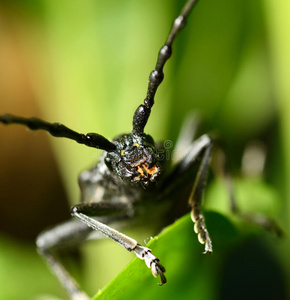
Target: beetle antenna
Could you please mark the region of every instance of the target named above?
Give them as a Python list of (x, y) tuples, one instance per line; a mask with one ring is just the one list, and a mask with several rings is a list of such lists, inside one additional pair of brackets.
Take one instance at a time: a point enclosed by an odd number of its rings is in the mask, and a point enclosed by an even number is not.
[(86, 146), (104, 150), (107, 151), (112, 151), (116, 149), (116, 145), (111, 142), (101, 135), (95, 133), (91, 133), (85, 134), (78, 133), (63, 125), (59, 123), (49, 123), (37, 118), (26, 118), (15, 116), (8, 114), (0, 115), (0, 122), (4, 124), (21, 124), (27, 127), (32, 130), (44, 130), (51, 134), (52, 136), (57, 137), (62, 137), (70, 139), (75, 141)]
[(144, 100), (144, 104), (141, 104), (137, 109), (134, 114), (133, 121), (133, 134), (138, 135), (142, 135), (146, 124), (150, 115), (152, 106), (154, 105), (154, 99), (156, 92), (164, 77), (163, 68), (165, 64), (170, 57), (172, 53), (172, 45), (175, 38), (179, 31), (184, 27), (186, 23), (186, 19), (191, 10), (198, 0), (189, 0), (184, 6), (180, 14), (174, 21), (169, 34), (166, 41), (164, 45), (160, 50), (158, 56), (157, 62), (154, 70), (150, 73), (148, 86), (146, 98)]

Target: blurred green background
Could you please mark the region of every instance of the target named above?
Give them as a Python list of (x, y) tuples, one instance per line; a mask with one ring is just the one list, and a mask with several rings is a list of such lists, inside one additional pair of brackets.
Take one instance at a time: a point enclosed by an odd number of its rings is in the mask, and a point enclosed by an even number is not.
[[(237, 197), (243, 207), (253, 212), (262, 211), (274, 217), (285, 231), (285, 239), (279, 240), (260, 231), (255, 232), (253, 245), (248, 249), (246, 244), (234, 250), (229, 247), (222, 272), (226, 273), (227, 264), (233, 256), (243, 264), (245, 260), (250, 264), (256, 260), (255, 249), (261, 249), (261, 253), (269, 253), (270, 260), (264, 259), (265, 270), (280, 280), (278, 298), (260, 298), (265, 299), (286, 299), (284, 287), (290, 278), (289, 243), (290, 190), (288, 182), (290, 175), (290, 86), (288, 82), (290, 75), (290, 3), (285, 1), (263, 0), (228, 1), (200, 0), (190, 17), (187, 25), (175, 42), (173, 55), (165, 68), (165, 78), (156, 95), (156, 102), (145, 130), (157, 140), (176, 140), (183, 120), (190, 111), (198, 112), (202, 116), (206, 130), (218, 132), (226, 143), (237, 191)], [(109, 138), (130, 130), (134, 111), (146, 95), (148, 77), (155, 64), (159, 49), (164, 42), (172, 22), (180, 10), (184, 1), (171, 0), (149, 1), (117, 0), (57, 1), (52, 0), (8, 1), (0, 0), (0, 114), (7, 112), (24, 116), (36, 116), (52, 122), (59, 121), (79, 132), (97, 132)], [(80, 171), (91, 166), (96, 160), (100, 153), (67, 140), (49, 138), (48, 134), (31, 132), (18, 126), (0, 127), (0, 299), (39, 299), (46, 294), (65, 299), (65, 293), (35, 251), (34, 240), (37, 234), (46, 227), (69, 218), (69, 206), (79, 200), (79, 193), (76, 178)], [(114, 278), (133, 257), (108, 240), (100, 243), (86, 245), (80, 250), (83, 258), (79, 266), (68, 262), (84, 288), (92, 295)], [(263, 174), (246, 176), (241, 167), (242, 156), (250, 142), (260, 140), (266, 150), (266, 166)], [(219, 181), (214, 180), (209, 183), (205, 207), (229, 215), (225, 192), (219, 187)], [(194, 270), (186, 277), (190, 281), (198, 281), (201, 287), (216, 279), (206, 276), (212, 272), (209, 265), (204, 273)], [(227, 299), (221, 288), (210, 286), (220, 292), (210, 293), (207, 298), (196, 290), (192, 293), (201, 299)], [(163, 299), (177, 299), (175, 294), (164, 292)], [(252, 286), (242, 287), (250, 300)], [(276, 273), (266, 265), (274, 260)], [(239, 283), (239, 263), (235, 275)], [(140, 233), (140, 240), (149, 233)], [(194, 258), (199, 259), (201, 250)]]

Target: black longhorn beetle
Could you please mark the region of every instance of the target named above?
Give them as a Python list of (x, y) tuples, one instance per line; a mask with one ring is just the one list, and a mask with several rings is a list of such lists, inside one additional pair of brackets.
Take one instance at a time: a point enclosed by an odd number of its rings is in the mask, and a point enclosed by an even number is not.
[(193, 142), (192, 122), (187, 122), (177, 143), (176, 149), (182, 149), (183, 153), (182, 157), (172, 166), (164, 156), (164, 145), (155, 142), (151, 136), (144, 133), (144, 129), (150, 116), (156, 92), (164, 77), (163, 68), (172, 53), (172, 45), (178, 33), (185, 25), (187, 17), (198, 0), (188, 0), (175, 20), (165, 43), (160, 50), (155, 68), (150, 74), (147, 94), (143, 104), (139, 105), (133, 116), (133, 128), (130, 133), (117, 136), (111, 141), (96, 133), (80, 134), (59, 123), (49, 123), (36, 118), (25, 118), (6, 114), (0, 116), (0, 122), (4, 124), (22, 124), (33, 130), (43, 130), (49, 132), (52, 136), (67, 138), (90, 147), (104, 150), (97, 165), (90, 170), (82, 172), (79, 178), (79, 183), (81, 191), (81, 202), (72, 207), (71, 214), (75, 218), (42, 233), (37, 237), (37, 245), (39, 253), (44, 257), (72, 299), (89, 299), (87, 295), (81, 291), (77, 284), (66, 271), (61, 263), (51, 253), (64, 245), (76, 242), (80, 242), (92, 235), (100, 233), (112, 239), (129, 251), (133, 251), (151, 270), (154, 277), (160, 276), (161, 285), (166, 284), (165, 269), (158, 259), (149, 248), (142, 246), (134, 239), (125, 235), (106, 224), (124, 220), (127, 222), (139, 219), (144, 207), (151, 204), (155, 211), (159, 205), (163, 206), (164, 202), (176, 186), (176, 182), (182, 183), (182, 178), (192, 178), (192, 187), (188, 202), (191, 208), (191, 218), (195, 224), (194, 229), (198, 236), (199, 242), (205, 245), (205, 253), (211, 253), (213, 248), (201, 208), (203, 192), (211, 157), (213, 139), (208, 135), (203, 135)]

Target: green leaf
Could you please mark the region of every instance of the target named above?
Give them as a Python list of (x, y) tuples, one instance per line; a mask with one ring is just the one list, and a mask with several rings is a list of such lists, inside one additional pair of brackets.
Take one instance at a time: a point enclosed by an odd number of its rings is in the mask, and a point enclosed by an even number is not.
[(157, 237), (151, 240), (147, 247), (152, 249), (153, 253), (160, 258), (160, 262), (166, 267), (166, 276), (168, 281), (165, 285), (161, 287), (157, 285), (159, 281), (152, 276), (150, 270), (146, 268), (144, 262), (137, 258), (132, 261), (113, 281), (94, 298), (95, 300), (114, 299), (133, 299), (137, 294), (139, 299), (180, 299), (180, 290), (182, 287), (182, 298), (187, 299), (197, 297), (202, 294), (204, 299), (212, 299), (215, 285), (213, 278), (218, 276), (217, 271), (220, 259), (224, 255), (231, 245), (235, 244), (239, 235), (238, 231), (226, 218), (219, 214), (210, 211), (206, 216), (208, 227), (212, 235), (213, 242), (215, 247), (213, 255), (203, 255), (203, 245), (199, 244), (193, 229), (193, 224), (189, 215), (183, 217), (168, 227)]
[(257, 225), (249, 224), (238, 229), (225, 217), (215, 212), (207, 212), (205, 216), (207, 224), (214, 246), (214, 251), (212, 255), (203, 255), (203, 245), (199, 244), (193, 229), (193, 224), (188, 214), (168, 227), (157, 237), (151, 240), (148, 246), (166, 268), (167, 283), (161, 287), (157, 285), (158, 281), (151, 274), (150, 270), (146, 268), (144, 262), (136, 258), (106, 287), (95, 296), (94, 300), (100, 300), (111, 299), (118, 300), (139, 298), (137, 300), (148, 299), (204, 299), (286, 299), (286, 293), (285, 276), (279, 263), (273, 252), (273, 247), (279, 248), (279, 243), (272, 242), (276, 237), (257, 229)]

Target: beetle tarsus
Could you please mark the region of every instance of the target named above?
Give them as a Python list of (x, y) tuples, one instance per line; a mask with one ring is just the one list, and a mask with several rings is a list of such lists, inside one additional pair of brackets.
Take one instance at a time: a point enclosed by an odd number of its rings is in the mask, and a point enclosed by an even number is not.
[(159, 258), (158, 258), (152, 254), (152, 250), (146, 247), (141, 246), (137, 245), (134, 251), (137, 257), (145, 261), (146, 266), (151, 269), (152, 273), (153, 276), (156, 277), (160, 276), (161, 281), (162, 282), (157, 284), (161, 286), (167, 282), (164, 272), (166, 271), (164, 267), (159, 263)]

